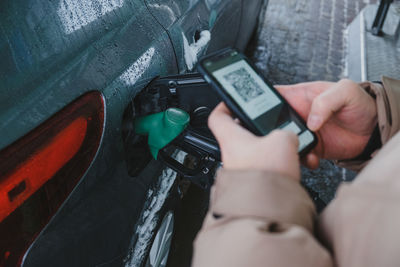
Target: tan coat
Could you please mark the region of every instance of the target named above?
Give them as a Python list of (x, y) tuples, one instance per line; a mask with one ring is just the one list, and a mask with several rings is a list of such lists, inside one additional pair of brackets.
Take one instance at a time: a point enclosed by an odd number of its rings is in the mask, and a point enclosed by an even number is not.
[[(376, 96), (379, 124), (383, 147), (359, 174), (353, 183), (345, 183), (340, 186), (336, 198), (318, 218), (316, 215), (314, 205), (302, 187), (294, 181), (276, 173), (249, 171), (234, 171), (220, 170), (212, 191), (210, 209), (202, 228), (196, 239), (192, 267), (230, 266), (273, 267), (298, 266), (381, 267), (400, 267), (400, 133), (396, 134), (400, 128), (400, 82), (383, 76), (384, 87), (376, 84), (366, 83), (361, 84), (365, 89)], [(364, 164), (360, 162), (343, 162), (339, 164), (355, 168)]]

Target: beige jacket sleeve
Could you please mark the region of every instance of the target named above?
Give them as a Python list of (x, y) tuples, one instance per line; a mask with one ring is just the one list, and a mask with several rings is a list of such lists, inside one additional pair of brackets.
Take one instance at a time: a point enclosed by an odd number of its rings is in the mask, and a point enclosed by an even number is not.
[(355, 267), (383, 266), (388, 267), (400, 266), (400, 256), (398, 252), (400, 245), (400, 236), (398, 232), (400, 221), (400, 137), (399, 131), (400, 127), (400, 81), (389, 78), (382, 77), (384, 87), (374, 85), (370, 89), (376, 97), (378, 112), (378, 120), (383, 146), (366, 167), (362, 170), (353, 183), (344, 184), (339, 188), (336, 199), (332, 202), (322, 214), (317, 225), (321, 238), (327, 246), (332, 249), (337, 266), (344, 267), (350, 266)]
[[(382, 85), (377, 83), (367, 82), (360, 83), (360, 86), (376, 99), (378, 118), (378, 124), (381, 136), (382, 144), (386, 144), (397, 132), (400, 128), (400, 81), (398, 80), (383, 76), (382, 79)], [(349, 160), (345, 160), (336, 162), (339, 166), (350, 169), (355, 171), (359, 171), (369, 163), (369, 162)]]
[(314, 205), (302, 187), (290, 178), (274, 173), (251, 171), (234, 171), (220, 170), (217, 176), (216, 183), (213, 188), (209, 212), (201, 230), (196, 239), (194, 247), (194, 254), (192, 266), (199, 267), (227, 266), (231, 267), (242, 266), (275, 266), (279, 267), (292, 266), (332, 266), (332, 261), (330, 255), (316, 240), (313, 236), (315, 213)]

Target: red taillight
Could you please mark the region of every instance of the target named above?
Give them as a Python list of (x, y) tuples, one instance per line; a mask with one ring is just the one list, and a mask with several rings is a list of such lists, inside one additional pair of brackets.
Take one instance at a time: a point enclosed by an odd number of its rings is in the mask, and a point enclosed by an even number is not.
[(4, 219), (42, 186), (77, 153), (85, 137), (87, 128), (87, 121), (83, 118), (78, 118), (53, 138), (46, 146), (39, 150), (17, 168), (13, 172), (0, 182), (0, 222)]
[(0, 152), (0, 266), (14, 266), (20, 261), (25, 251), (35, 237), (46, 224), (79, 181), (91, 163), (99, 146), (103, 130), (104, 114), (104, 105), (102, 95), (97, 92), (90, 92), (69, 105), (50, 119), (16, 142)]

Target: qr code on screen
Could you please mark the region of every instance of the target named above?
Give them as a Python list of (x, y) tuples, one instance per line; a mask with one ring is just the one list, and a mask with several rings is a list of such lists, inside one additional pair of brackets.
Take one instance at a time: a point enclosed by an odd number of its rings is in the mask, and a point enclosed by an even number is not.
[(223, 77), (233, 86), (235, 90), (241, 97), (245, 102), (248, 102), (256, 98), (264, 93), (264, 92), (256, 82), (249, 72), (247, 72), (245, 68), (241, 68), (227, 74)]

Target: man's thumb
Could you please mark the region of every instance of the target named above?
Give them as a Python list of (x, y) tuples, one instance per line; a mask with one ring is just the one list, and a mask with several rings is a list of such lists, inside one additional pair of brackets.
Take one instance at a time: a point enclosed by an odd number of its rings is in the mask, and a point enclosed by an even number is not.
[(308, 128), (312, 131), (317, 131), (321, 128), (324, 121), (323, 120), (321, 116), (317, 114), (311, 114), (311, 112), (308, 118), (307, 124)]
[(337, 83), (336, 85), (321, 94), (315, 98), (312, 104), (310, 113), (308, 117), (307, 124), (308, 128), (313, 131), (318, 131), (331, 117), (334, 113), (338, 111), (346, 105), (348, 93), (342, 91), (340, 87), (341, 83)]

